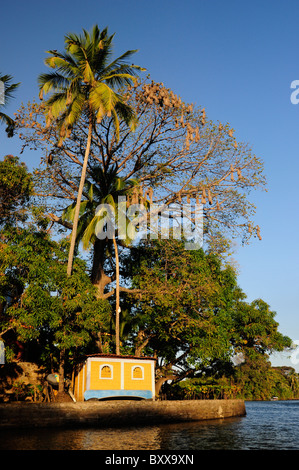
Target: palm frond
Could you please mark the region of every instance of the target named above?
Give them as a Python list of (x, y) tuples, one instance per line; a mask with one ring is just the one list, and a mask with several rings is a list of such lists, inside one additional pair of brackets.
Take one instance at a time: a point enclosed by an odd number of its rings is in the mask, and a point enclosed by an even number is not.
[(79, 119), (84, 109), (85, 103), (85, 95), (82, 93), (77, 93), (72, 100), (68, 110), (65, 116), (65, 120), (68, 127), (73, 127), (74, 125)]
[[(73, 222), (74, 218), (76, 203), (74, 202), (66, 208), (64, 210), (62, 214), (61, 219), (62, 221), (66, 221)], [(89, 201), (87, 200), (85, 200), (81, 202), (80, 207), (80, 216), (82, 216), (85, 212)]]
[(93, 109), (96, 110), (102, 108), (108, 116), (111, 116), (111, 111), (116, 105), (119, 99), (116, 93), (109, 86), (102, 82), (98, 82), (96, 86), (90, 91), (89, 101)]
[(4, 123), (7, 126), (5, 130), (7, 134), (8, 137), (13, 137), (15, 126), (15, 121), (6, 114), (1, 112), (0, 113), (0, 122)]
[(44, 73), (39, 75), (38, 79), (38, 83), (40, 88), (45, 87), (44, 92), (48, 93), (52, 88), (56, 90), (57, 89), (61, 90), (65, 89), (69, 86), (70, 82), (68, 78), (67, 78), (63, 75), (57, 72), (51, 72), (47, 73)]
[(49, 116), (50, 120), (57, 119), (61, 114), (65, 112), (66, 106), (66, 102), (68, 98), (67, 96), (67, 92), (64, 92), (60, 93), (56, 93), (51, 96), (50, 97), (46, 102), (46, 110), (45, 112), (46, 116)]
[(110, 56), (112, 52), (112, 41), (115, 34), (108, 36), (108, 27), (100, 31), (96, 24), (90, 33), (83, 29), (83, 34), (79, 35), (71, 33), (65, 36), (65, 50), (62, 54), (54, 50), (48, 50), (49, 57), (45, 58), (45, 64), (56, 71), (50, 73), (44, 73), (40, 75), (38, 81), (41, 100), (49, 94), (53, 95), (45, 102), (48, 121), (56, 121), (60, 132), (60, 140), (58, 145), (62, 145), (64, 138), (69, 135), (71, 129), (88, 109), (90, 119), (96, 118), (98, 123), (106, 116), (113, 118), (116, 138), (119, 139), (119, 119), (124, 120), (134, 131), (138, 122), (132, 109), (123, 102), (123, 97), (113, 89), (133, 82), (136, 78), (138, 72), (145, 69), (135, 65), (130, 65), (126, 62), (137, 50), (129, 50), (110, 63)]
[(62, 91), (66, 90), (69, 84), (69, 80), (64, 76), (56, 72), (52, 72), (54, 73), (45, 73), (41, 74), (38, 78), (38, 83), (40, 91), (40, 99), (42, 99), (44, 94), (48, 94), (52, 91), (58, 93)]
[(124, 72), (122, 73), (117, 70), (116, 70), (112, 72), (108, 76), (104, 76), (103, 79), (104, 79), (106, 84), (113, 86), (117, 86), (120, 87), (126, 84), (128, 85), (132, 85), (132, 84), (136, 79), (136, 75), (133, 75), (129, 73)]
[(123, 102), (122, 101), (118, 101), (115, 106), (115, 109), (119, 117), (130, 127), (132, 131), (135, 131), (137, 126), (138, 126), (138, 119), (134, 109), (127, 105)]
[[(0, 73), (0, 80), (4, 86), (4, 104), (1, 104), (1, 109), (4, 109), (5, 107), (13, 97), (15, 90), (19, 87), (20, 83), (11, 83), (13, 79), (12, 75), (4, 74)], [(0, 122), (4, 123), (7, 126), (5, 130), (8, 137), (13, 137), (14, 133), (15, 125), (15, 121), (11, 117), (4, 113), (0, 111)]]
[(5, 105), (9, 103), (9, 101), (13, 98), (15, 90), (20, 86), (20, 83), (11, 83), (13, 79), (13, 77), (12, 76), (7, 74), (2, 74), (0, 71), (0, 80), (4, 85)]
[[(83, 235), (81, 239), (82, 245), (84, 250), (88, 250), (91, 244), (93, 244), (94, 241), (96, 237), (97, 224), (98, 226), (98, 230), (102, 230), (104, 225), (104, 220), (100, 219), (96, 216), (94, 216), (91, 221), (87, 225), (83, 233)], [(102, 226), (101, 227), (98, 225), (102, 224)]]
[(129, 50), (127, 51), (112, 62), (106, 67), (105, 72), (107, 74), (114, 73), (114, 70), (116, 70), (120, 69), (125, 66), (126, 67), (131, 67), (132, 69), (132, 74), (134, 68), (137, 69), (145, 71), (147, 69), (144, 69), (138, 66), (131, 64), (133, 65), (128, 65), (125, 61), (138, 51), (139, 50)]

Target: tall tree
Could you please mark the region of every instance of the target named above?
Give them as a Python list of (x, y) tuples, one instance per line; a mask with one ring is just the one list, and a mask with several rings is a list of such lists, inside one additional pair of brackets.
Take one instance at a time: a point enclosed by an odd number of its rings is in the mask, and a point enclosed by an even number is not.
[(108, 36), (107, 28), (101, 32), (96, 25), (89, 34), (85, 29), (81, 36), (70, 34), (65, 37), (66, 50), (63, 54), (53, 50), (49, 51), (50, 57), (45, 60), (46, 65), (57, 70), (52, 73), (44, 73), (39, 76), (40, 98), (45, 94), (51, 94), (45, 103), (45, 111), (48, 124), (54, 121), (58, 125), (60, 139), (58, 145), (62, 145), (63, 140), (69, 136), (74, 126), (84, 113), (87, 120), (87, 138), (79, 188), (78, 187), (77, 201), (73, 224), (68, 264), (67, 275), (71, 274), (76, 238), (77, 227), (82, 196), (95, 121), (99, 124), (105, 115), (112, 117), (117, 141), (119, 137), (119, 118), (123, 119), (127, 124), (133, 127), (136, 125), (136, 119), (133, 109), (125, 103), (121, 95), (113, 89), (125, 84), (132, 84), (135, 79), (137, 71), (143, 70), (139, 66), (131, 65), (126, 62), (135, 51), (128, 51), (113, 61), (109, 63), (112, 50), (112, 42), (114, 35)]
[[(265, 180), (262, 161), (252, 151), (248, 145), (237, 141), (229, 124), (220, 124), (208, 120), (204, 109), (186, 104), (164, 85), (146, 80), (128, 88), (125, 95), (128, 104), (136, 110), (139, 124), (136, 132), (132, 133), (124, 122), (120, 122), (119, 132), (121, 138), (116, 142), (112, 118), (106, 117), (100, 123), (95, 125), (87, 171), (87, 178), (98, 189), (102, 183), (96, 170), (100, 165), (105, 175), (113, 165), (117, 167), (117, 174), (126, 181), (132, 178), (138, 180), (140, 188), (149, 202), (161, 206), (167, 210), (173, 204), (181, 207), (189, 202), (202, 204), (203, 208), (205, 242), (214, 247), (219, 243), (219, 233), (226, 239), (237, 237), (246, 244), (253, 236), (261, 237), (255, 221), (255, 207), (250, 200), (250, 194), (255, 190), (264, 188)], [(60, 149), (55, 144), (59, 137), (55, 128), (44, 129), (42, 110), (35, 104), (21, 108), (18, 117), (18, 124), (22, 129), (22, 137), (25, 146), (37, 149), (43, 154), (43, 164), (36, 172), (36, 181), (39, 193), (49, 205), (48, 215), (50, 219), (69, 230), (70, 223), (61, 219), (61, 212), (71, 201), (75, 201), (74, 194), (77, 190), (84, 155), (83, 150), (86, 144), (86, 117), (74, 127), (71, 138), (66, 139)], [(98, 273), (101, 278), (100, 286), (107, 285), (111, 282), (102, 269), (102, 261)], [(106, 244), (102, 243), (99, 259), (105, 260)], [(84, 200), (88, 199), (87, 194), (83, 192)], [(98, 294), (103, 295), (103, 290)]]
[(21, 83), (12, 83), (13, 77), (9, 75), (0, 73), (0, 84), (1, 85), (0, 92), (0, 122), (6, 123), (6, 132), (8, 137), (12, 137), (14, 133), (15, 121), (9, 116), (3, 112), (2, 112), (1, 108), (4, 108), (9, 102), (11, 98), (13, 98), (15, 91)]

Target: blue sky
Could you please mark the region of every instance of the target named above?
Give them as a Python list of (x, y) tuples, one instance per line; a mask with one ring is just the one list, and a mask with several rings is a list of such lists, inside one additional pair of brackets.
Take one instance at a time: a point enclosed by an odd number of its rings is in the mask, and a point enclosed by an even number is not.
[[(242, 1), (238, 0), (164, 0), (147, 2), (142, 0), (88, 0), (84, 2), (76, 0), (53, 0), (45, 6), (39, 1), (33, 0), (24, 1), (4, 2), (1, 7), (0, 56), (0, 71), (13, 75), (21, 84), (15, 99), (7, 109), (7, 113), (13, 113), (21, 103), (38, 97), (37, 76), (46, 69), (43, 64), (46, 49), (64, 49), (63, 36), (69, 32), (81, 33), (83, 27), (89, 30), (96, 23), (101, 29), (108, 25), (110, 34), (115, 32), (115, 55), (130, 49), (138, 49), (133, 62), (147, 68), (153, 79), (163, 83), (186, 101), (206, 108), (207, 116), (213, 120), (231, 124), (238, 140), (248, 142), (256, 155), (263, 159), (268, 183), (268, 192), (252, 193), (252, 199), (257, 205), (256, 224), (260, 225), (263, 241), (254, 240), (249, 247), (236, 247), (235, 258), (239, 266), (239, 283), (250, 300), (261, 297), (276, 311), (281, 333), (299, 341), (298, 300), (298, 232), (299, 228), (298, 217), (299, 200), (297, 191), (299, 168), (299, 106), (291, 103), (291, 81), (299, 79), (299, 60), (297, 56), (299, 33), (297, 14), (298, 1), (292, 0), (279, 1), (261, 0)], [(7, 154), (19, 155), (20, 144), (17, 138), (6, 139), (2, 125), (0, 131), (1, 158)], [(22, 157), (30, 169), (39, 164), (39, 154), (26, 152)], [(285, 359), (277, 358), (273, 364), (290, 363)]]

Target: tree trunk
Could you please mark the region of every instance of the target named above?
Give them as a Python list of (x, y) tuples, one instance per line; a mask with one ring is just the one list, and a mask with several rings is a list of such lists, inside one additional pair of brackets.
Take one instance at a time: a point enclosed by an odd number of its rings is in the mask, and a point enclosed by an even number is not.
[(116, 319), (115, 324), (116, 344), (116, 354), (119, 355), (120, 353), (119, 323), (120, 317), (120, 311), (119, 290), (119, 264), (118, 249), (115, 237), (113, 234), (113, 241), (115, 252), (116, 272)]
[(58, 392), (54, 399), (54, 401), (59, 402), (68, 402), (72, 401), (72, 399), (68, 392), (65, 389), (65, 349), (60, 350), (59, 372), (59, 377)]
[(60, 352), (59, 371), (59, 379), (58, 392), (59, 394), (63, 394), (64, 392), (64, 379), (65, 361), (65, 351), (63, 348)]
[(70, 276), (72, 272), (73, 261), (77, 232), (80, 208), (82, 195), (85, 182), (87, 166), (90, 149), (91, 144), (92, 130), (92, 116), (90, 112), (88, 136), (83, 165), (81, 175), (80, 183), (77, 198), (73, 226), (71, 237), (71, 241), (67, 269), (67, 275)]
[(151, 334), (150, 334), (146, 337), (144, 330), (139, 330), (137, 335), (137, 339), (135, 349), (134, 355), (138, 357), (140, 357), (143, 349), (146, 347), (153, 335)]
[(112, 281), (111, 277), (107, 276), (104, 271), (105, 252), (106, 244), (106, 240), (96, 239), (93, 250), (93, 261), (91, 275), (91, 280), (93, 284), (97, 287), (99, 299), (104, 297), (104, 290), (107, 284), (108, 284)]
[(155, 394), (157, 398), (159, 394), (162, 386), (164, 382), (165, 382), (169, 380), (175, 380), (177, 377), (174, 375), (168, 375), (170, 376), (161, 377), (156, 381), (155, 386)]

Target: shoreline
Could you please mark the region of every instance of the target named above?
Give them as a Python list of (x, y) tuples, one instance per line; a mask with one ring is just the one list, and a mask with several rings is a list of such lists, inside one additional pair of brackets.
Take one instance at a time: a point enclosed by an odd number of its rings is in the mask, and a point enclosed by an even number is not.
[(151, 401), (119, 400), (80, 402), (74, 403), (12, 403), (0, 404), (0, 429), (54, 427), (107, 427), (133, 426), (138, 425), (142, 426), (169, 423), (189, 422), (246, 416), (245, 400), (193, 400), (171, 401)]

